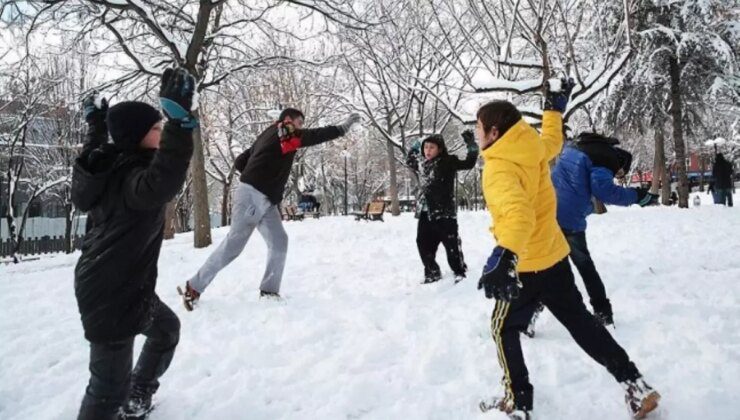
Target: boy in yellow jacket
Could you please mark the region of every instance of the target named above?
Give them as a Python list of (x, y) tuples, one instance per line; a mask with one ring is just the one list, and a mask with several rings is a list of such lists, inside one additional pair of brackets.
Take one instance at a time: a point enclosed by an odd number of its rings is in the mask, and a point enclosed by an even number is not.
[(481, 403), (481, 410), (497, 409), (508, 414), (511, 419), (530, 419), (533, 402), (533, 390), (522, 353), (519, 334), (524, 329), (538, 304), (543, 303), (566, 328), (579, 346), (590, 356), (607, 369), (624, 388), (628, 407), (634, 418), (642, 418), (656, 407), (660, 396), (643, 380), (639, 371), (605, 328), (588, 312), (576, 287), (568, 260), (569, 246), (556, 220), (556, 196), (551, 179), (549, 161), (559, 154), (563, 145), (562, 116), (573, 86), (572, 81), (562, 80), (562, 91), (548, 85), (541, 134), (525, 122), (515, 106), (505, 101), (493, 101), (481, 107), (477, 114), (477, 135), (484, 162), (482, 185), (484, 196), (493, 220), (492, 231), (497, 243), (486, 265), (478, 287), (485, 289), (486, 298), (496, 298), (491, 324), (492, 333), (497, 349), (499, 363), (504, 371), (503, 384), (505, 396)]

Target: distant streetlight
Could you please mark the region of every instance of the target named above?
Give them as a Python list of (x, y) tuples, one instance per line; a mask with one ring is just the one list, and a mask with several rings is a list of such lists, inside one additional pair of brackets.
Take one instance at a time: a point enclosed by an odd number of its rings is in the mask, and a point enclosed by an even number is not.
[(341, 153), (341, 155), (344, 159), (344, 216), (348, 215), (348, 184), (347, 163), (348, 159), (351, 155), (345, 146), (345, 148)]

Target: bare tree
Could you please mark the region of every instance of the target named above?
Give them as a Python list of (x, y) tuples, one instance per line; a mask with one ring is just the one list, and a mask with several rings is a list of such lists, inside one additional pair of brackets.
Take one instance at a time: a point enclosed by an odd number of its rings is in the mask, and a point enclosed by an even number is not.
[[(150, 94), (164, 68), (173, 65), (184, 67), (196, 77), (199, 93), (218, 85), (239, 71), (257, 69), (293, 59), (284, 54), (285, 46), (274, 42), (273, 34), (294, 34), (293, 25), (285, 23), (285, 15), (293, 15), (296, 21), (316, 15), (324, 18), (324, 29), (337, 24), (360, 29), (367, 26), (367, 22), (356, 18), (351, 3), (346, 0), (331, 1), (319, 0), (289, 0), (285, 2), (236, 0), (178, 0), (167, 2), (155, 2), (144, 0), (50, 0), (38, 5), (14, 8), (30, 22), (30, 30), (44, 27), (77, 33), (79, 37), (91, 35), (98, 40), (99, 54), (113, 53), (126, 56), (132, 64), (120, 75), (100, 87), (120, 91), (137, 91), (142, 95)], [(191, 171), (194, 205), (194, 243), (196, 247), (205, 247), (211, 243), (207, 184), (206, 178), (204, 144), (197, 128), (194, 132), (194, 149)], [(18, 2), (5, 0), (4, 7)]]
[(48, 104), (49, 92), (54, 90), (59, 84), (59, 80), (43, 70), (35, 60), (26, 59), (13, 67), (12, 71), (0, 74), (9, 91), (2, 93), (13, 98), (9, 101), (0, 103), (0, 166), (3, 170), (7, 191), (3, 198), (6, 211), (4, 215), (12, 245), (11, 257), (18, 263), (18, 254), (23, 241), (26, 224), (33, 204), (44, 194), (69, 183), (71, 166), (63, 160), (64, 156), (71, 155), (72, 151), (66, 140), (66, 132), (60, 125), (66, 118), (67, 109), (56, 104)]

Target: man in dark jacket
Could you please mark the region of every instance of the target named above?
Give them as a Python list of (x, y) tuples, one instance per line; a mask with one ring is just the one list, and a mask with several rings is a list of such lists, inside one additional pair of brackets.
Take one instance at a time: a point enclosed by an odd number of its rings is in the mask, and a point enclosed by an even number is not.
[[(157, 263), (163, 238), (165, 206), (176, 194), (183, 184), (192, 152), (192, 130), (198, 122), (190, 114), (195, 80), (184, 69), (168, 70), (163, 74), (160, 101), (169, 121), (162, 126), (160, 113), (149, 105), (139, 102), (122, 102), (106, 111), (107, 103), (91, 98), (85, 101), (85, 116), (89, 125), (87, 141), (73, 168), (72, 201), (82, 211), (89, 211), (94, 225), (84, 238), (82, 253), (75, 270), (75, 293), (86, 338), (90, 341), (90, 380), (77, 418), (95, 420), (144, 418), (151, 409), (151, 399), (159, 384), (158, 379), (169, 366), (179, 339), (179, 319), (156, 295)], [(147, 336), (136, 366), (132, 369), (134, 336), (140, 334)], [(110, 133), (113, 144), (107, 142), (106, 128)]]
[(632, 158), (630, 153), (617, 147), (619, 140), (592, 133), (582, 133), (574, 144), (566, 146), (563, 150), (552, 173), (552, 179), (557, 193), (557, 220), (571, 248), (570, 257), (584, 281), (595, 316), (606, 325), (613, 325), (613, 312), (602, 281), (591, 258), (587, 245), (585, 233), (587, 224), (586, 217), (593, 212), (592, 196), (606, 204), (625, 206), (636, 204), (644, 206), (657, 202), (657, 196), (642, 188), (625, 188), (615, 185), (614, 180), (615, 176), (628, 174)]
[(733, 208), (733, 195), (734, 185), (732, 177), (733, 175), (733, 168), (731, 163), (725, 159), (722, 153), (717, 153), (713, 167), (712, 173), (713, 179), (713, 184), (712, 186), (716, 197), (715, 204), (722, 204)]
[(456, 209), (454, 195), (454, 187), (457, 170), (469, 170), (475, 166), (478, 156), (478, 149), (472, 131), (465, 131), (462, 136), (467, 148), (467, 154), (464, 160), (448, 153), (443, 137), (439, 135), (433, 135), (414, 145), (407, 156), (407, 165), (419, 175), (420, 183), (417, 194), (416, 217), (419, 219), (416, 238), (418, 251), (424, 266), (424, 284), (441, 280), (441, 270), (435, 259), (437, 250), (440, 243), (445, 247), (448, 262), (455, 275), (455, 283), (465, 279), (467, 267), (464, 261), (456, 216)]
[(260, 288), (260, 295), (278, 299), (289, 239), (282, 225), (279, 207), (291, 170), (294, 157), (298, 149), (315, 145), (344, 136), (359, 119), (359, 114), (351, 114), (341, 125), (310, 129), (303, 129), (304, 115), (300, 110), (288, 108), (282, 111), (278, 121), (271, 125), (259, 136), (251, 147), (236, 158), (235, 167), (241, 172), (240, 183), (235, 192), (230, 230), (226, 237), (213, 252), (195, 275), (185, 283), (184, 290), (178, 287), (186, 309), (192, 310), (198, 299), (218, 273), (241, 253), (254, 230), (258, 230), (265, 240), (268, 248), (268, 261)]

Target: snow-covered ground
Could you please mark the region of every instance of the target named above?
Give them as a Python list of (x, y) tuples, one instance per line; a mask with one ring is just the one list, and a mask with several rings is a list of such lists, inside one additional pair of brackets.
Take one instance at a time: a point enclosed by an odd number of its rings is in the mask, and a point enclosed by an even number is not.
[[(218, 276), (194, 313), (185, 313), (174, 288), (195, 272), (212, 249), (192, 250), (190, 235), (181, 235), (166, 244), (161, 255), (158, 294), (181, 316), (182, 338), (171, 368), (163, 378), (153, 419), (434, 419), (505, 418), (498, 413), (481, 414), (476, 407), (479, 399), (499, 393), (501, 373), (488, 327), (492, 304), (475, 288), (480, 269), (493, 244), (488, 228), (490, 216), (483, 212), (464, 212), (458, 217), (471, 278), (455, 287), (445, 261), (446, 278), (440, 284), (420, 286), (421, 268), (415, 248), (415, 222), (409, 214), (380, 223), (355, 222), (342, 217), (286, 223), (291, 243), (283, 287), (285, 304), (259, 300), (257, 289), (264, 265), (266, 247), (256, 234), (242, 256)], [(615, 308), (616, 336), (646, 377), (663, 395), (662, 406), (654, 418), (677, 420), (740, 418), (740, 302), (740, 210), (704, 204), (698, 208), (610, 208), (608, 214), (591, 217), (588, 240)], [(0, 419), (74, 419), (87, 379), (87, 352), (73, 294), (72, 279), (76, 255), (47, 257), (15, 266), (0, 266)], [(627, 419), (621, 389), (603, 368), (587, 358), (549, 313), (540, 318), (537, 338), (522, 340), (535, 390), (535, 413), (538, 419)], [(217, 229), (213, 240), (218, 243), (227, 231)]]

